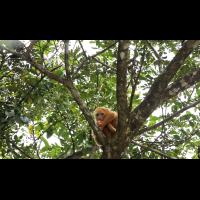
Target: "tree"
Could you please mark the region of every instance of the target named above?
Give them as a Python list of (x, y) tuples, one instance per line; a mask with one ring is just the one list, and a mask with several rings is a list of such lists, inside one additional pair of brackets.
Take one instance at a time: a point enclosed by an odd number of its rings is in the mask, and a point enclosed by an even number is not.
[[(199, 140), (200, 134), (199, 129), (200, 77), (199, 58), (200, 40), (187, 40), (183, 42), (179, 40), (102, 40), (90, 41), (96, 45), (98, 50), (96, 54), (90, 56), (84, 48), (84, 41), (77, 41), (74, 47), (70, 49), (70, 40), (41, 40), (19, 41), (2, 41), (0, 43), (0, 124), (0, 140), (1, 158), (104, 158), (108, 159), (123, 158), (187, 158), (186, 153), (190, 150), (193, 154), (192, 158), (198, 158), (197, 149), (200, 144)], [(118, 112), (119, 120), (117, 131), (111, 139), (107, 139), (95, 124), (92, 114), (97, 106), (104, 106)], [(104, 148), (103, 152), (96, 146), (91, 135), (91, 130), (95, 131)], [(57, 137), (61, 144), (49, 143), (50, 137)], [(157, 117), (155, 113), (156, 109), (163, 112)], [(173, 60), (168, 58), (168, 54), (174, 54)]]

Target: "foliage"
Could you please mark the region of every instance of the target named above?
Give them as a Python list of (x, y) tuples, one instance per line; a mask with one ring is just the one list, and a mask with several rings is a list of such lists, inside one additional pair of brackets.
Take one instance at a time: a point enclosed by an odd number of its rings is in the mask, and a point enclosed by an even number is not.
[[(102, 151), (98, 148), (91, 153), (92, 149), (95, 144), (91, 134), (91, 128), (73, 96), (66, 86), (40, 72), (40, 71), (21, 57), (12, 56), (13, 54), (4, 49), (0, 49), (0, 157), (5, 159), (22, 158), (54, 158), (67, 158), (77, 152), (82, 152), (82, 158), (101, 158)], [(69, 63), (71, 76), (77, 72), (76, 75), (73, 82), (81, 97), (92, 113), (97, 106), (104, 106), (117, 111), (116, 79), (117, 57), (118, 44), (117, 43), (102, 53), (96, 56), (97, 61), (93, 59), (89, 59), (85, 61), (85, 54), (92, 56), (88, 50), (84, 47), (85, 41), (77, 41), (72, 45), (70, 42)], [(132, 110), (134, 110), (143, 100), (157, 77), (172, 59), (171, 55), (175, 56), (181, 47), (181, 40), (151, 40), (150, 43), (156, 50), (162, 60), (161, 66), (155, 52), (145, 40), (132, 40), (128, 57), (128, 59), (136, 58), (128, 64), (127, 77), (127, 99), (130, 103), (133, 88), (132, 83), (135, 85), (135, 91), (133, 99)], [(170, 156), (174, 158), (187, 158), (190, 151), (191, 157), (197, 159), (197, 149), (200, 144), (199, 140), (200, 134), (199, 127), (199, 111), (200, 107), (198, 104), (193, 107), (175, 116), (170, 120), (164, 123), (160, 126), (137, 135), (134, 140), (144, 145)], [(64, 42), (59, 40), (39, 40), (33, 44), (31, 51), (31, 55), (37, 63), (41, 65), (59, 77), (66, 78)], [(161, 105), (149, 116), (140, 129), (141, 130), (154, 125), (173, 115), (182, 109), (199, 100), (200, 92), (200, 83), (196, 83)], [(171, 83), (178, 80), (187, 74), (199, 68), (199, 46), (189, 56), (173, 78)], [(122, 158), (136, 158), (155, 159), (164, 157), (134, 144), (130, 143)], [(114, 40), (93, 40), (89, 42), (96, 45), (97, 52), (101, 51), (113, 44)], [(14, 51), (10, 41), (5, 41), (1, 40), (1, 45)], [(27, 48), (33, 41), (22, 41)], [(80, 70), (77, 73), (78, 66), (85, 62)], [(80, 44), (81, 42), (85, 51), (84, 52)]]

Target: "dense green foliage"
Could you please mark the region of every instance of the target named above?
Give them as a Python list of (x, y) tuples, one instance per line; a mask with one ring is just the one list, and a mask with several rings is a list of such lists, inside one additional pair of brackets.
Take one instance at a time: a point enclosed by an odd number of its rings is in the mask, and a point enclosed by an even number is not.
[[(69, 90), (65, 86), (46, 76), (32, 66), (21, 58), (16, 58), (11, 56), (12, 54), (0, 49), (0, 157), (9, 159), (14, 158), (65, 158), (79, 151), (83, 153), (82, 158), (88, 158), (93, 146), (95, 144), (91, 134), (91, 129), (80, 109)], [(197, 158), (197, 149), (200, 144), (199, 117), (199, 105), (181, 113), (162, 125), (156, 128), (139, 135), (135, 138), (137, 142), (175, 158), (187, 158), (186, 154), (191, 151), (191, 158)], [(117, 57), (117, 44), (96, 57), (100, 63), (92, 59), (88, 59), (74, 78), (74, 84), (83, 100), (89, 108), (92, 113), (97, 106), (104, 106), (116, 111), (117, 106), (116, 91), (116, 73)], [(131, 82), (131, 74), (135, 85), (137, 85), (133, 101), (133, 109), (141, 103), (156, 77), (158, 76), (162, 69), (159, 69), (159, 61), (152, 49), (145, 40), (135, 40), (131, 42), (129, 59), (135, 57), (135, 60), (129, 64), (127, 78), (127, 89), (128, 103), (130, 100), (132, 91)], [(65, 77), (64, 42), (57, 40), (39, 40), (32, 49), (31, 54), (37, 62), (50, 71), (61, 77)], [(178, 96), (171, 99), (155, 110), (143, 125), (141, 130), (150, 126), (154, 125), (187, 106), (199, 100), (200, 92), (200, 82), (190, 88), (178, 94)], [(150, 41), (162, 59), (162, 68), (168, 65), (181, 46), (181, 40), (156, 40)], [(70, 47), (69, 60), (71, 75), (75, 73), (78, 67), (86, 59), (83, 50), (78, 42), (74, 42)], [(199, 67), (199, 46), (187, 59), (172, 81), (175, 81)], [(161, 158), (163, 157), (151, 151), (148, 151), (130, 142), (130, 145), (123, 158)], [(114, 41), (96, 40), (89, 43), (95, 44), (97, 52), (101, 51), (111, 45)], [(101, 152), (98, 148), (91, 154), (91, 158), (100, 158)], [(1, 40), (0, 44), (14, 51), (9, 41)], [(88, 57), (90, 54), (89, 47), (86, 48), (83, 40), (82, 43), (83, 47)], [(21, 41), (28, 47), (30, 41)], [(108, 69), (104, 64), (112, 67)]]

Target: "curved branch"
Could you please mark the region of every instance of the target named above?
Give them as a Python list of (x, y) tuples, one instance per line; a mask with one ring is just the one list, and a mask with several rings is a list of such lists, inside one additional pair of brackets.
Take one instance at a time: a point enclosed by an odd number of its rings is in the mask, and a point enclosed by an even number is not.
[(101, 54), (116, 44), (118, 41), (117, 40), (112, 44), (108, 46), (108, 47), (101, 51), (97, 53), (92, 56), (87, 56), (85, 60), (81, 63), (74, 73), (72, 77), (72, 79), (75, 79), (76, 76), (79, 71), (87, 61), (87, 60), (92, 59), (93, 59), (97, 56)]
[(143, 133), (159, 127), (160, 126), (164, 123), (165, 123), (172, 119), (176, 116), (180, 114), (186, 110), (190, 109), (190, 108), (194, 107), (200, 103), (200, 100), (199, 100), (194, 103), (182, 109), (170, 116), (164, 120), (156, 124), (149, 127), (143, 129), (139, 131), (137, 135), (139, 135)]
[(12, 51), (12, 50), (8, 48), (3, 46), (3, 45), (0, 44), (0, 49), (5, 50), (10, 53), (15, 54), (13, 55), (19, 56), (23, 58), (23, 54), (19, 53), (15, 51)]
[(120, 41), (116, 40), (115, 39), (114, 43), (113, 43), (103, 50), (99, 52), (98, 52), (92, 56), (91, 55), (92, 58), (97, 56), (101, 54), (112, 47), (113, 46), (118, 42)]
[[(15, 143), (8, 139), (8, 141), (18, 150), (27, 157), (31, 159), (35, 159), (34, 158), (30, 156), (25, 152), (18, 147)], [(4, 135), (3, 137), (5, 139), (7, 139)]]
[(156, 150), (151, 148), (138, 143), (134, 141), (132, 141), (132, 143), (141, 147), (147, 150), (149, 150), (164, 157), (170, 159), (175, 159), (167, 155)]
[(114, 70), (116, 73), (117, 70), (115, 68), (111, 67), (108, 65), (104, 63), (93, 57), (94, 60), (99, 63), (106, 67), (106, 68)]

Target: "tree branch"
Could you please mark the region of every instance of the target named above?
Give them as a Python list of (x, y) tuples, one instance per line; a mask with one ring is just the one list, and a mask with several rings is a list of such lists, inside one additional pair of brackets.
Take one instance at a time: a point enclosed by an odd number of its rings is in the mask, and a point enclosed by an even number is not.
[(40, 40), (32, 40), (30, 44), (27, 48), (28, 51), (30, 52), (35, 44), (36, 43)]
[(71, 78), (69, 66), (69, 40), (64, 40), (65, 48), (65, 66), (67, 78), (70, 79)]
[(161, 62), (162, 64), (163, 60), (159, 55), (152, 45), (148, 40), (146, 40), (148, 44), (154, 52), (159, 61), (159, 71), (161, 72), (162, 71), (161, 66)]
[(92, 149), (87, 159), (90, 159), (92, 155), (96, 150), (98, 148), (97, 144), (95, 144)]
[(95, 61), (101, 64), (107, 68), (110, 69), (114, 70), (116, 73), (117, 70), (115, 68), (111, 67), (108, 65), (104, 63), (93, 57), (92, 57)]
[(38, 63), (34, 61), (31, 57), (28, 52), (25, 52), (24, 55), (25, 60), (41, 72), (48, 76), (48, 77), (53, 79), (67, 87), (70, 91), (73, 97), (77, 103), (82, 112), (92, 129), (97, 135), (99, 140), (102, 144), (105, 144), (105, 137), (101, 130), (100, 129), (95, 123), (93, 118), (92, 117), (89, 109), (81, 97), (80, 94), (74, 85), (71, 79), (67, 79), (67, 80), (51, 72), (45, 68), (43, 67)]
[(185, 107), (177, 112), (170, 116), (164, 120), (154, 125), (143, 129), (139, 131), (137, 135), (139, 135), (143, 133), (159, 127), (160, 126), (164, 123), (165, 123), (172, 119), (176, 116), (180, 114), (186, 110), (190, 109), (190, 108), (194, 107), (200, 103), (200, 100), (199, 100), (194, 103), (186, 107)]
[(143, 66), (144, 60), (145, 50), (146, 52), (145, 45), (144, 48), (143, 52), (141, 65), (137, 76), (135, 80), (135, 84), (133, 84), (133, 68), (130, 70), (132, 70), (131, 75), (131, 79), (132, 91), (130, 101), (129, 108), (129, 112), (133, 111), (132, 110), (132, 108), (133, 100), (134, 96), (137, 84), (138, 84), (138, 80), (140, 76), (141, 71)]
[(163, 61), (157, 52), (152, 45), (147, 39), (146, 41), (151, 48), (154, 52), (155, 54), (158, 59)]
[[(30, 156), (25, 152), (18, 147), (15, 143), (8, 139), (9, 142), (18, 150), (23, 154), (29, 158), (31, 159), (35, 159)], [(5, 138), (7, 137), (3, 136), (4, 139), (7, 139)]]
[[(155, 109), (157, 107), (167, 100), (164, 96), (165, 92), (169, 92), (168, 90), (166, 91), (167, 86), (184, 62), (185, 60), (190, 54), (193, 50), (200, 42), (200, 40), (188, 40), (185, 45), (181, 48), (173, 59), (163, 72), (158, 76), (152, 85), (148, 93), (145, 98), (141, 103), (141, 104), (137, 106), (131, 114), (132, 123), (131, 124), (131, 130), (135, 130), (137, 132), (144, 122), (150, 115)], [(171, 97), (170, 98), (178, 94), (174, 91), (170, 93)], [(185, 90), (187, 85), (187, 83), (186, 85), (184, 81), (181, 85)], [(197, 74), (195, 73), (194, 72), (193, 77)], [(180, 92), (180, 87), (178, 91)]]
[(85, 57), (87, 58), (86, 52), (85, 51), (80, 40), (78, 40), (83, 52)]
[(103, 50), (99, 52), (98, 52), (92, 56), (91, 55), (92, 58), (97, 56), (101, 54), (106, 51), (112, 47), (118, 42), (120, 41), (116, 40), (115, 39), (114, 43), (113, 43)]
[[(18, 105), (20, 105), (29, 94), (35, 89), (38, 84), (39, 86), (39, 83), (43, 80), (46, 75), (42, 75), (44, 76), (41, 76), (40, 80), (33, 86), (32, 87), (30, 91), (19, 101)], [(49, 71), (51, 72), (58, 68), (62, 66), (61, 64), (60, 66), (56, 67)]]
[(75, 77), (79, 71), (87, 61), (87, 60), (92, 59), (93, 59), (97, 56), (101, 54), (116, 44), (118, 41), (117, 40), (112, 44), (108, 46), (108, 47), (101, 51), (97, 53), (92, 56), (87, 56), (85, 60), (82, 62), (74, 73), (72, 77), (73, 81), (75, 78)]
[(3, 45), (0, 44), (0, 49), (5, 50), (8, 52), (21, 57), (24, 55), (20, 53), (19, 53), (15, 51), (12, 51), (12, 50), (8, 48), (3, 46)]
[(132, 143), (141, 147), (147, 150), (149, 150), (164, 157), (170, 159), (175, 159), (167, 155), (156, 150), (149, 147), (147, 147), (144, 145), (138, 143), (134, 141), (132, 141)]
[(117, 67), (117, 108), (119, 117), (118, 124), (117, 132), (114, 136), (113, 139), (116, 135), (116, 139), (117, 137), (119, 132), (124, 134), (125, 135), (127, 127), (128, 108), (127, 97), (127, 62), (129, 47), (130, 44), (128, 40), (121, 40), (120, 39), (118, 48)]
[(65, 159), (78, 159), (83, 156), (83, 155), (82, 151), (78, 151), (73, 154), (64, 158)]
[(162, 94), (161, 98), (159, 102), (159, 106), (160, 105), (164, 102), (165, 102), (170, 99), (176, 96), (181, 92), (187, 89), (193, 85), (199, 82), (200, 82), (200, 68), (197, 69), (190, 73), (185, 75), (185, 76), (176, 81), (167, 87)]

